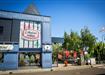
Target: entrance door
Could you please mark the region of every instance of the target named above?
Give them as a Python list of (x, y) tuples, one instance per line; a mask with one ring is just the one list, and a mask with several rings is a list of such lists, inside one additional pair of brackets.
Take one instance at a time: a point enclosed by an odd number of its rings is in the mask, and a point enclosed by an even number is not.
[(41, 57), (40, 54), (41, 53), (28, 52), (23, 52), (19, 54), (19, 66), (40, 66), (40, 62), (41, 58), (39, 57)]

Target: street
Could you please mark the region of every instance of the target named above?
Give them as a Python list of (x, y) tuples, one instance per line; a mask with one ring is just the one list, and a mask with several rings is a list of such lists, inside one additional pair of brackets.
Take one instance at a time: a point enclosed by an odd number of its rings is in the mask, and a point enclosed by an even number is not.
[[(97, 67), (93, 68), (83, 69), (74, 70), (60, 71), (54, 71), (46, 72), (42, 72), (28, 73), (24, 73), (24, 75), (105, 75), (105, 68), (95, 68)], [(21, 73), (15, 74), (11, 73), (6, 75), (23, 75), (23, 73), (19, 74)]]

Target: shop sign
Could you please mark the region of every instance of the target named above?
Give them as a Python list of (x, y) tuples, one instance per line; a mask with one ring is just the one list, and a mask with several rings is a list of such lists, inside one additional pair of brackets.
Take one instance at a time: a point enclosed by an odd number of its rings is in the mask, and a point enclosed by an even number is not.
[(13, 50), (13, 45), (6, 45), (0, 44), (0, 50)]
[(22, 33), (22, 38), (26, 40), (38, 40), (39, 38), (39, 31), (38, 30), (26, 29), (27, 30), (23, 30)]
[(44, 45), (44, 50), (46, 51), (50, 51), (51, 49), (51, 45)]

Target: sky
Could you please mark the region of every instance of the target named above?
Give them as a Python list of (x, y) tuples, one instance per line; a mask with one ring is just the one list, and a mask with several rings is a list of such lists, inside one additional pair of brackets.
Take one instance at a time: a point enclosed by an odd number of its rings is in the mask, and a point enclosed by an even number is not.
[(70, 33), (71, 30), (76, 32), (80, 33), (81, 28), (84, 28), (86, 26), (90, 29), (91, 33), (97, 37), (99, 41), (102, 41), (102, 36), (104, 33), (105, 32), (100, 32), (100, 30), (104, 25), (105, 27), (105, 0), (0, 0), (0, 10), (7, 10), (12, 11), (23, 12), (27, 7), (30, 3), (34, 2), (35, 5), (38, 9), (41, 15), (51, 16), (51, 28), (52, 36), (55, 37), (63, 37), (65, 31), (69, 33)]

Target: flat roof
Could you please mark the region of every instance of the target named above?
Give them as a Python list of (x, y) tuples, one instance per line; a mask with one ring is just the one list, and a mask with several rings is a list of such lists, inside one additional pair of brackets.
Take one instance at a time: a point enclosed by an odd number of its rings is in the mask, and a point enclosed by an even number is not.
[(55, 43), (64, 43), (64, 38), (62, 37), (52, 37), (52, 42)]
[(45, 21), (50, 21), (51, 16), (50, 18), (50, 16), (38, 15), (27, 14), (20, 12), (10, 11), (4, 10), (0, 10), (0, 17), (3, 18), (17, 19), (23, 19), (28, 20), (32, 20)]
[(40, 16), (47, 17), (52, 17), (50, 16), (42, 15), (32, 14), (28, 14), (21, 12), (13, 11), (5, 10), (1, 10), (0, 8), (0, 11), (10, 12), (15, 13), (23, 14), (36, 16)]

